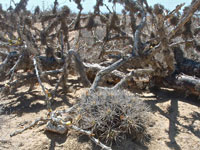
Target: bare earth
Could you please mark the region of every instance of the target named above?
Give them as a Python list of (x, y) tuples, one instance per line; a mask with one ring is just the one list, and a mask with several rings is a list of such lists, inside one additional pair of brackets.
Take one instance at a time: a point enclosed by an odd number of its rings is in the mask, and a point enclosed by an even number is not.
[[(31, 129), (27, 130), (21, 134), (11, 137), (10, 134), (17, 130), (21, 129), (29, 124), (36, 119), (47, 114), (45, 107), (44, 101), (41, 100), (45, 98), (41, 92), (40, 86), (31, 92), (27, 92), (29, 87), (24, 86), (23, 88), (19, 89), (14, 94), (7, 97), (1, 96), (0, 105), (0, 150), (47, 150), (45, 149), (54, 150), (89, 150), (91, 149), (96, 150), (100, 148), (94, 145), (85, 135), (78, 138), (77, 134), (70, 131), (65, 135), (60, 135), (44, 131), (45, 125), (38, 125)], [(141, 95), (145, 101), (151, 108), (153, 112), (152, 119), (154, 123), (150, 127), (149, 131), (152, 137), (150, 143), (144, 146), (128, 141), (123, 142), (122, 145), (113, 147), (116, 150), (144, 150), (148, 149), (153, 150), (172, 150), (170, 149), (179, 150), (200, 150), (200, 101), (193, 98), (184, 98), (184, 94), (175, 92), (169, 89), (162, 89), (153, 93), (144, 93)], [(70, 107), (76, 103), (76, 99), (84, 90), (82, 89), (77, 91), (71, 90), (69, 94), (56, 99), (53, 105), (53, 109), (61, 109)]]

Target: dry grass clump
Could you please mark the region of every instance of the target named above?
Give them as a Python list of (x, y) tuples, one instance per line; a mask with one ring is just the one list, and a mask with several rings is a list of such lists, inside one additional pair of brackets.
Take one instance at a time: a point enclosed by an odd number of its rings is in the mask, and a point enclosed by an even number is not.
[(149, 136), (148, 136), (147, 132), (147, 128), (150, 122), (150, 113), (149, 109), (146, 104), (135, 95), (127, 91), (123, 90), (101, 90), (94, 93), (82, 95), (81, 100), (77, 108), (74, 113), (76, 118), (74, 123), (81, 128), (92, 131), (94, 137), (98, 138), (107, 144), (112, 145), (113, 142), (117, 143), (127, 138), (130, 138), (136, 141), (145, 142)]

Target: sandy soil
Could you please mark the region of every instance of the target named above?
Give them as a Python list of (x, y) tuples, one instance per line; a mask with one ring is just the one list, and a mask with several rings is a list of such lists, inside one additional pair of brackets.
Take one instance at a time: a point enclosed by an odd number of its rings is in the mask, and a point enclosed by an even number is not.
[[(45, 125), (38, 125), (16, 136), (10, 137), (11, 133), (28, 125), (36, 119), (47, 114), (43, 100), (45, 96), (42, 96), (41, 89), (38, 87), (31, 92), (27, 92), (29, 88), (24, 86), (16, 91), (13, 95), (5, 96), (6, 97), (1, 96), (0, 103), (0, 150), (47, 150), (45, 149), (54, 150), (92, 150), (90, 149), (96, 150), (100, 148), (96, 146), (85, 136), (79, 137), (70, 130), (67, 135), (60, 135), (44, 131)], [(185, 98), (183, 93), (174, 92), (174, 90), (164, 89), (150, 93), (144, 93), (141, 95), (152, 110), (152, 119), (154, 123), (150, 127), (149, 131), (152, 137), (150, 143), (145, 146), (140, 145), (131, 141), (124, 141), (121, 146), (115, 146), (113, 150), (147, 150), (145, 149), (156, 150), (196, 150), (200, 149), (200, 101), (193, 98)], [(53, 109), (61, 109), (69, 107), (76, 103), (76, 98), (85, 90), (74, 91), (73, 90), (66, 96), (62, 95), (58, 98), (57, 98), (53, 104)]]

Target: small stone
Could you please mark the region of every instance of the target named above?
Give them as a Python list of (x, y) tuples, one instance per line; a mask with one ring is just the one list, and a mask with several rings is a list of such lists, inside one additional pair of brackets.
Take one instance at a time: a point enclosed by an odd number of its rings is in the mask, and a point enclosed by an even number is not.
[(47, 131), (54, 132), (60, 134), (65, 134), (68, 130), (66, 127), (66, 126), (58, 124), (54, 125), (56, 124), (53, 124), (50, 120), (47, 124), (46, 129)]

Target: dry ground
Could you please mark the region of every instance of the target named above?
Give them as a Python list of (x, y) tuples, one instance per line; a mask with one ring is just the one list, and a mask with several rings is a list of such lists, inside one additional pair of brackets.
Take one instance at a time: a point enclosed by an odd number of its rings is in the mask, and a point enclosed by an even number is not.
[[(52, 150), (89, 150), (91, 149), (96, 150), (100, 148), (94, 145), (85, 135), (78, 138), (77, 134), (70, 131), (67, 135), (60, 135), (47, 132), (44, 129), (45, 125), (37, 126), (13, 137), (9, 137), (11, 133), (28, 125), (33, 121), (41, 116), (45, 116), (47, 112), (44, 103), (40, 87), (38, 87), (31, 92), (27, 92), (29, 88), (25, 86), (15, 91), (13, 95), (5, 96), (1, 96), (0, 103), (0, 150), (43, 150), (47, 149)], [(151, 133), (152, 138), (149, 144), (142, 146), (136, 143), (129, 141), (124, 141), (122, 145), (113, 147), (116, 150), (147, 150), (145, 149), (156, 150), (196, 150), (200, 149), (200, 101), (193, 98), (184, 98), (184, 93), (179, 93), (169, 89), (163, 89), (150, 93), (145, 93), (141, 94), (146, 103), (151, 107), (153, 113), (152, 116), (153, 123), (148, 131)], [(58, 98), (57, 98), (53, 104), (53, 109), (61, 109), (69, 107), (73, 105), (84, 90), (84, 89), (76, 91), (72, 88), (67, 96), (62, 95)]]

